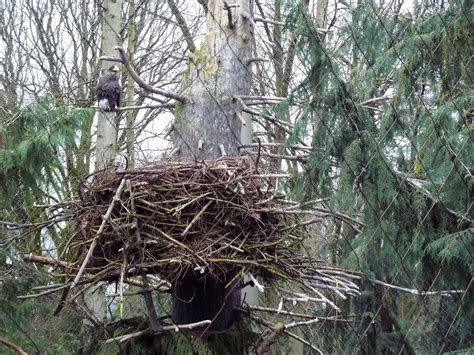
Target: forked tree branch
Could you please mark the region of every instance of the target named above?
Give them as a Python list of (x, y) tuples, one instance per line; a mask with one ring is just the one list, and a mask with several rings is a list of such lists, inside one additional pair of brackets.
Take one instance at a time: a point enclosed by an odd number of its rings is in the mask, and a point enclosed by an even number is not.
[(148, 92), (160, 95), (169, 98), (174, 99), (183, 103), (188, 101), (187, 97), (179, 94), (163, 90), (152, 86), (145, 82), (138, 74), (133, 67), (129, 61), (124, 49), (122, 45), (121, 45), (121, 40), (118, 40), (120, 44), (114, 48), (120, 53), (120, 58), (106, 56), (100, 57), (100, 60), (103, 60), (119, 62), (123, 64), (135, 82), (143, 89)]

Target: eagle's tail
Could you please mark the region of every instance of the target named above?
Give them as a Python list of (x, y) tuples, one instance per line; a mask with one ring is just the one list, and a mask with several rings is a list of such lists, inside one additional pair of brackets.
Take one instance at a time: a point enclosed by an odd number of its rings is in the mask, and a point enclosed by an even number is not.
[(109, 102), (110, 101), (106, 98), (103, 98), (98, 101), (98, 107), (103, 110), (106, 111), (110, 111), (111, 109)]

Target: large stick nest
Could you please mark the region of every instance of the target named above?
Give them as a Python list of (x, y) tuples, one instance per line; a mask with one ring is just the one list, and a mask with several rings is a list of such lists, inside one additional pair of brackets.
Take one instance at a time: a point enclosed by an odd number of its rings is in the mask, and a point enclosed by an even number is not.
[(95, 175), (82, 185), (82, 205), (76, 207), (74, 213), (80, 232), (73, 241), (71, 247), (79, 264), (83, 264), (94, 238), (97, 244), (87, 261), (85, 272), (90, 275), (109, 275), (111, 280), (119, 278), (125, 265), (127, 274), (144, 270), (148, 273), (156, 273), (171, 282), (181, 275), (193, 271), (218, 279), (227, 279), (242, 271), (249, 272), (267, 279), (300, 277), (302, 267), (310, 261), (299, 254), (299, 239), (292, 239), (293, 225), (298, 222), (280, 211), (270, 180), (260, 176), (250, 160), (243, 158), (222, 158), (217, 160), (197, 163), (165, 163), (126, 171), (108, 170)]

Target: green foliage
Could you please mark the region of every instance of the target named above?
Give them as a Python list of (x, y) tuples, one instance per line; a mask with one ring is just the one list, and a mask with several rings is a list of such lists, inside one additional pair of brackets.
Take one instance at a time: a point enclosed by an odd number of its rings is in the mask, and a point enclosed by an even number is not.
[(58, 174), (64, 175), (65, 151), (74, 150), (82, 122), (93, 117), (93, 110), (87, 109), (77, 110), (66, 107), (55, 107), (52, 97), (44, 97), (19, 112), (14, 122), (1, 130), (5, 141), (4, 149), (0, 149), (0, 179), (3, 188), (0, 194), (0, 201), (6, 209), (12, 199), (12, 195), (20, 189), (27, 195), (37, 194), (46, 183), (58, 187)]
[[(7, 255), (6, 251), (0, 251), (0, 274), (3, 280), (0, 284), (0, 336), (18, 345), (29, 353), (58, 354), (73, 353), (78, 345), (78, 340), (75, 334), (80, 325), (81, 319), (65, 312), (59, 317), (50, 317), (57, 300), (47, 299), (34, 299), (18, 300), (18, 296), (31, 293), (32, 287), (43, 285), (48, 281), (44, 274), (14, 259), (7, 262)], [(1, 347), (2, 353), (7, 348)]]
[[(373, 1), (363, 0), (352, 6), (345, 25), (325, 37), (315, 33), (313, 25), (300, 7), (295, 6), (296, 27), (301, 34), (300, 56), (307, 69), (305, 81), (292, 93), (290, 98), (304, 106), (296, 122), (291, 142), (312, 134), (312, 150), (305, 174), (288, 185), (294, 195), (302, 199), (326, 198), (329, 209), (358, 217), (365, 227), (358, 233), (337, 221), (328, 229), (336, 231), (333, 246), (337, 251), (336, 264), (363, 271), (366, 277), (400, 285), (428, 289), (466, 289), (473, 271), (472, 262), (473, 248), (472, 209), (474, 158), (472, 154), (472, 126), (466, 126), (465, 118), (474, 106), (472, 90), (472, 63), (474, 23), (469, 3), (453, 5), (437, 12), (426, 3), (419, 10), (424, 16), (410, 20), (387, 11)], [(435, 303), (426, 309), (422, 303), (407, 301), (400, 293), (382, 292), (369, 282), (363, 288), (365, 297), (361, 296), (354, 304), (347, 305), (346, 312), (359, 315), (355, 326), (336, 328), (343, 339), (352, 336), (346, 352), (384, 353), (399, 352), (403, 345), (405, 351), (438, 352), (442, 344), (427, 342), (421, 345), (411, 333), (422, 334), (426, 325), (411, 322), (425, 312), (432, 327), (440, 327), (444, 315), (459, 326), (444, 351), (465, 347), (472, 330), (469, 320), (473, 301), (450, 298), (440, 314)], [(361, 107), (360, 103), (381, 96), (393, 97), (374, 105), (375, 109)], [(347, 39), (336, 46), (331, 39), (341, 36)], [(405, 311), (400, 313), (400, 303)]]
[(194, 352), (199, 354), (206, 355), (213, 355), (212, 351), (208, 349), (208, 348), (204, 342), (196, 337), (180, 333), (177, 333), (163, 338), (163, 346), (166, 351), (171, 354), (182, 354)]
[(474, 228), (468, 228), (468, 229), (446, 235), (430, 243), (426, 249), (426, 252), (430, 254), (441, 263), (445, 263), (455, 268), (459, 268), (464, 269), (467, 273), (462, 275), (466, 276), (474, 274), (474, 265), (472, 261), (472, 255), (474, 255)]
[[(68, 192), (66, 165), (66, 155), (75, 149), (84, 121), (92, 119), (93, 110), (77, 110), (67, 107), (57, 107), (51, 97), (47, 96), (36, 101), (17, 112), (6, 126), (2, 127), (0, 132), (4, 143), (0, 148), (0, 214), (1, 220), (24, 223), (31, 223), (43, 218), (41, 210), (34, 207), (34, 203), (42, 203), (50, 192), (55, 198), (63, 198)], [(48, 280), (42, 271), (19, 260), (22, 250), (35, 251), (41, 248), (39, 231), (27, 240), (20, 239), (8, 250), (0, 250), (0, 335), (31, 353), (58, 354), (74, 353), (78, 346), (77, 331), (80, 327), (81, 321), (77, 316), (69, 312), (64, 312), (58, 317), (51, 317), (52, 311), (59, 300), (50, 297), (21, 300), (16, 296), (32, 293), (32, 287), (47, 284)], [(0, 242), (4, 242), (18, 236), (21, 232), (2, 229), (0, 233)], [(54, 239), (56, 231), (51, 229), (48, 234)], [(57, 246), (61, 242), (56, 240)]]

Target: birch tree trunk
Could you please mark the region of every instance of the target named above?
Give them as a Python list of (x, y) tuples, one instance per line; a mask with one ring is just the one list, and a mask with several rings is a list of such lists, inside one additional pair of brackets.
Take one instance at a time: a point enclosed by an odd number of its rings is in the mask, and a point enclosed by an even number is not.
[[(128, 28), (127, 55), (130, 61), (132, 61), (135, 50), (136, 42), (136, 5), (135, 0), (130, 0), (129, 3), (127, 26)], [(135, 166), (135, 153), (134, 148), (135, 140), (135, 136), (133, 128), (136, 116), (136, 112), (131, 110), (126, 113), (126, 137), (127, 157), (129, 161), (129, 167), (132, 168)], [(133, 106), (134, 102), (134, 81), (128, 76), (126, 91), (126, 102), (127, 106)]]
[[(82, 342), (83, 346), (81, 352), (85, 354), (91, 354), (96, 353), (95, 347), (96, 343), (94, 335), (97, 331), (96, 325), (103, 323), (106, 319), (106, 310), (105, 287), (104, 283), (100, 283), (85, 292), (83, 296), (83, 303), (93, 322), (88, 319), (84, 319), (82, 333)], [(116, 112), (111, 112), (97, 111), (97, 131), (95, 171), (100, 170), (105, 168), (113, 162), (116, 153), (115, 148), (117, 133), (116, 116)], [(113, 56), (114, 52), (114, 48), (117, 44), (116, 39), (117, 34), (120, 32), (121, 24), (122, 0), (104, 0), (103, 5), (101, 48), (102, 55)], [(105, 69), (109, 67), (114, 63), (102, 61), (101, 68)]]
[[(116, 116), (115, 112), (110, 112), (98, 111), (96, 151), (96, 157), (95, 170), (103, 169), (111, 164), (116, 154), (115, 147), (117, 132)], [(115, 53), (114, 47), (117, 45), (117, 37), (121, 28), (121, 22), (122, 0), (104, 0), (103, 5), (102, 33), (101, 40), (101, 55), (113, 57)], [(101, 66), (103, 71), (115, 63), (103, 60)]]
[[(253, 0), (241, 0), (233, 1), (230, 8), (224, 9), (222, 0), (209, 0), (207, 6), (207, 34), (199, 49), (190, 54), (188, 69), (184, 74), (182, 80), (182, 94), (189, 98), (185, 103), (179, 103), (176, 108), (175, 133), (175, 142), (179, 148), (178, 157), (183, 160), (195, 160), (214, 159), (224, 155), (235, 156), (239, 154), (242, 124), (239, 117), (242, 113), (242, 108), (234, 96), (239, 95), (249, 95), (251, 87), (251, 69), (248, 61), (251, 57), (254, 37)], [(231, 291), (233, 287), (224, 288), (229, 279), (218, 282), (202, 280), (202, 275), (190, 273), (181, 278), (174, 286), (172, 317), (175, 323), (182, 324), (195, 322), (207, 319), (214, 320), (208, 331), (219, 331), (227, 329), (233, 324), (235, 306), (240, 302), (240, 291)], [(248, 140), (248, 131), (245, 135)]]

